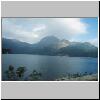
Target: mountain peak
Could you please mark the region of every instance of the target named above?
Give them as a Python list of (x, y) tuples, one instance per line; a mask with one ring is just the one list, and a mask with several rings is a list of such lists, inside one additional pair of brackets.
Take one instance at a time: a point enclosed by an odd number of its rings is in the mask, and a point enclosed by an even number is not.
[(52, 35), (50, 36), (45, 37), (41, 40), (48, 40), (46, 39), (52, 40), (50, 39), (55, 40), (60, 40), (58, 38)]
[(48, 37), (44, 37), (44, 38), (40, 40), (40, 43), (44, 43), (47, 44), (45, 43), (50, 44), (54, 44), (59, 42), (60, 41), (57, 37), (53, 36), (46, 36)]

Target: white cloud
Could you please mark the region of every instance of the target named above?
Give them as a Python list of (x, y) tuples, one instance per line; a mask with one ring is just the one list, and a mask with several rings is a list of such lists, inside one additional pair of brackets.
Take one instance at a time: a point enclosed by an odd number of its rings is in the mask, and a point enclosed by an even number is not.
[(43, 25), (39, 25), (35, 27), (34, 27), (32, 31), (35, 32), (42, 31), (40, 30), (45, 30), (46, 28), (46, 26), (42, 24)]
[(62, 18), (64, 19), (58, 18), (60, 19), (55, 19), (63, 25), (63, 27), (65, 27), (68, 32), (72, 34), (81, 34), (88, 33), (87, 28), (88, 25), (86, 23), (82, 22), (80, 18)]
[(16, 39), (22, 41), (30, 43), (34, 43), (37, 42), (44, 37), (50, 35), (54, 35), (61, 38), (62, 40), (62, 38), (69, 39), (73, 38), (78, 35), (82, 35), (83, 34), (88, 33), (87, 28), (88, 25), (86, 23), (82, 22), (80, 18), (50, 18), (52, 19), (45, 18), (35, 19), (33, 18), (29, 20), (30, 19), (22, 19), (24, 20), (18, 19), (18, 20), (13, 18), (12, 20), (10, 19), (3, 19), (2, 22), (3, 23), (2, 26), (3, 37)]
[(42, 35), (42, 32), (45, 30), (46, 26), (42, 24), (33, 26), (31, 29), (32, 30), (28, 30), (23, 27), (25, 26), (17, 25), (14, 23), (12, 23), (12, 21), (5, 20), (2, 25), (3, 38), (4, 37), (11, 39), (15, 39), (25, 42), (31, 43), (39, 41), (39, 39), (36, 39), (40, 37), (39, 35)]
[(95, 38), (88, 41), (89, 42), (94, 45), (97, 46), (98, 46), (98, 38)]

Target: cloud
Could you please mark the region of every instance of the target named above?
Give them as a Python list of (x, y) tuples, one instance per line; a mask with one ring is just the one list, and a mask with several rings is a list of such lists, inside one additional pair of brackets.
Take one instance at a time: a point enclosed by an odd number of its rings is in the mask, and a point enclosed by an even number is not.
[(25, 29), (24, 25), (22, 25), (18, 24), (18, 25), (12, 22), (14, 22), (15, 22), (13, 18), (13, 21), (12, 20), (8, 21), (10, 20), (4, 20), (2, 25), (2, 29), (3, 37), (5, 37), (11, 39), (15, 39), (25, 42), (31, 43), (39, 41), (39, 39), (36, 39), (40, 37), (39, 35), (43, 35), (41, 34), (45, 32), (43, 32), (45, 29), (45, 25), (42, 24), (38, 25), (34, 25), (33, 27), (31, 26), (32, 27), (29, 31), (27, 28)]
[(32, 31), (34, 32), (38, 32), (42, 30), (45, 30), (46, 28), (46, 26), (44, 25), (39, 25), (35, 27), (34, 27)]
[(88, 41), (89, 42), (94, 45), (98, 47), (98, 38), (95, 38)]
[(23, 18), (12, 18), (14, 19), (8, 18), (4, 18), (2, 21), (2, 31), (3, 37), (14, 39), (15, 39), (26, 42), (30, 43), (34, 43), (40, 41), (40, 39), (41, 39), (46, 36), (50, 35), (54, 35), (62, 39), (64, 38), (67, 39), (71, 39), (78, 35), (79, 36), (80, 34), (80, 36), (84, 34), (88, 33), (88, 28), (87, 30), (88, 26), (87, 23), (83, 22), (82, 19), (78, 18), (25, 18), (27, 19)]
[(56, 19), (59, 23), (63, 25), (63, 27), (65, 27), (67, 31), (71, 34), (81, 34), (88, 33), (87, 29), (88, 25), (89, 24), (87, 24), (83, 22), (82, 22), (80, 18), (58, 18), (60, 19)]

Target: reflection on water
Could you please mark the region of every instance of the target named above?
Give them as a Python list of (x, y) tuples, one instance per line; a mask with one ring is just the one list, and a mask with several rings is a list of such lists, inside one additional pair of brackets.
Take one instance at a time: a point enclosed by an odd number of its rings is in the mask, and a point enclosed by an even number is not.
[(2, 61), (2, 74), (3, 72), (2, 76), (4, 81), (6, 78), (6, 77), (4, 73), (7, 69), (9, 65), (13, 65), (16, 69), (21, 66), (25, 66), (27, 70), (25, 73), (25, 77), (27, 77), (33, 70), (37, 70), (42, 73), (42, 80), (54, 80), (62, 75), (66, 74), (67, 73), (78, 73), (76, 72), (82, 73), (86, 72), (91, 73), (97, 73), (98, 69), (98, 65), (97, 58), (81, 57), (74, 57), (58, 56), (48, 56), (32, 55), (16, 54), (3, 54)]

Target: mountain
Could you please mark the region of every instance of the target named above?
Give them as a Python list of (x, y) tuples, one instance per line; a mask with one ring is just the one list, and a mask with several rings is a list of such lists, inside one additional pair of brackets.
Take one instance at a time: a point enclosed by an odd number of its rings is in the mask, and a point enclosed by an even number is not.
[(60, 40), (56, 37), (54, 36), (46, 36), (48, 37), (44, 37), (44, 38), (40, 40), (39, 44), (45, 45), (44, 46), (57, 44)]
[(57, 37), (53, 36), (48, 36), (46, 37), (41, 40), (40, 41), (38, 44), (39, 46), (52, 48), (53, 50), (53, 48), (58, 49), (62, 48), (63, 47), (67, 47), (65, 46), (69, 45), (70, 42), (67, 40), (59, 40)]
[(91, 44), (87, 42), (82, 43), (76, 42), (78, 43), (72, 43), (69, 45), (65, 47), (60, 49), (59, 52), (60, 54), (64, 55), (68, 54), (66, 55), (71, 56), (86, 57), (97, 57), (98, 55), (98, 48)]
[(35, 48), (33, 48), (33, 54), (37, 54), (46, 55), (55, 55), (57, 51), (55, 50), (58, 50), (58, 43), (61, 41), (59, 39), (53, 36), (49, 36), (45, 37), (42, 39), (36, 44), (38, 46)]
[(32, 45), (27, 43), (18, 41), (19, 40), (11, 39), (7, 39), (3, 38), (2, 41), (2, 48), (6, 48), (11, 49), (13, 54), (19, 54), (23, 53), (21, 54), (28, 53), (32, 52)]
[(30, 44), (23, 42), (13, 39), (9, 39), (3, 38), (2, 41), (2, 48), (5, 49), (3, 48), (8, 48), (9, 50), (9, 48), (13, 51), (10, 53), (15, 54), (31, 54), (46, 55), (60, 55), (65, 56), (65, 55), (69, 56), (82, 57), (97, 57), (98, 55), (98, 48), (91, 44), (87, 42), (82, 43), (80, 42), (71, 42), (67, 40), (61, 40), (54, 36), (49, 36), (45, 37), (39, 41), (40, 42), (34, 44)]
[(67, 40), (63, 40), (65, 39), (61, 40), (58, 44), (58, 47), (59, 49), (67, 46), (70, 45), (71, 42)]

